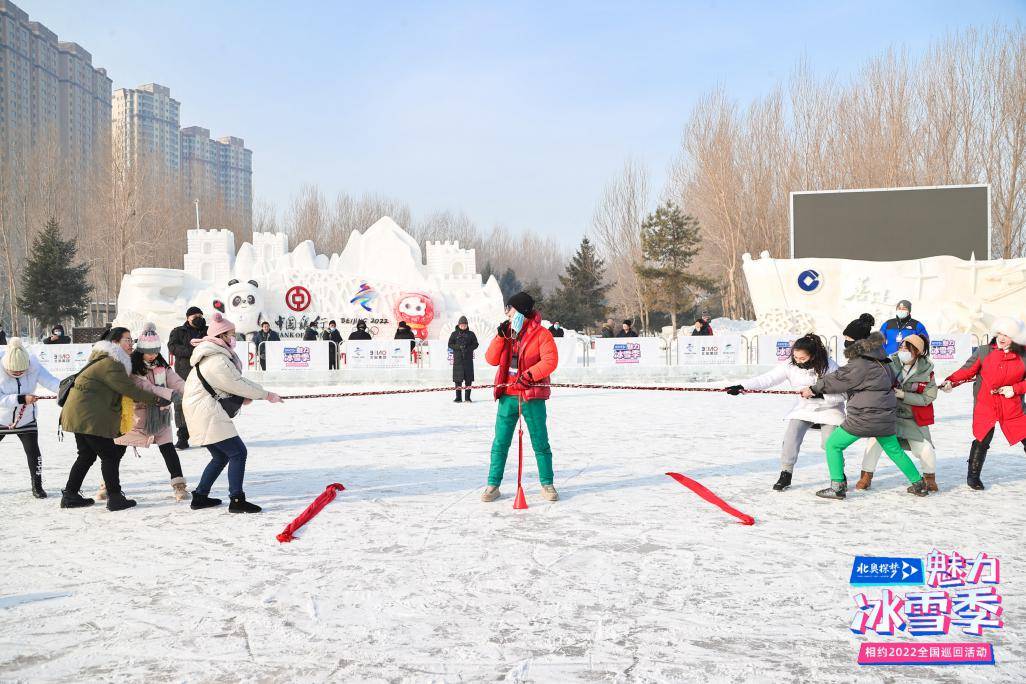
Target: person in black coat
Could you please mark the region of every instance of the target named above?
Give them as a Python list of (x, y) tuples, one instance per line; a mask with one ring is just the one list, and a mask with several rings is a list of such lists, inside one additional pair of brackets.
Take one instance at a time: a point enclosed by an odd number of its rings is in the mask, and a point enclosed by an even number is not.
[(7, 346), (7, 338), (5, 330), (4, 330), (2, 322), (0, 322), (0, 346)]
[(613, 328), (613, 323), (612, 319), (608, 319), (606, 323), (602, 327), (600, 333), (601, 338), (611, 338), (615, 337), (615, 332)]
[(335, 320), (329, 320), (328, 327), (322, 334), (321, 339), (334, 344), (329, 344), (329, 370), (334, 370), (338, 368), (338, 362), (343, 339), (339, 331)]
[(400, 321), (393, 339), (401, 339), (410, 340), (410, 349), (412, 353), (416, 345), (416, 335), (405, 321)]
[(552, 325), (548, 329), (554, 338), (560, 338), (564, 337), (565, 333), (564, 329), (561, 326), (559, 321), (553, 321)]
[(694, 336), (711, 336), (714, 334), (710, 322), (710, 318), (708, 314), (703, 314), (700, 318), (696, 319), (691, 335)]
[(317, 324), (319, 320), (319, 316), (313, 320), (309, 322), (304, 332), (303, 341), (317, 341), (320, 337), (320, 336), (317, 330)]
[[(192, 306), (186, 311), (186, 320), (184, 324), (172, 330), (168, 338), (168, 349), (173, 358), (175, 371), (183, 380), (187, 379), (192, 369), (191, 362), (191, 356), (194, 348), (190, 341), (205, 337), (207, 332), (207, 325), (200, 307)], [(175, 446), (177, 450), (184, 450), (189, 448), (189, 433), (181, 406), (181, 397), (174, 401), (174, 411), (178, 440)]]
[(280, 341), (280, 337), (278, 333), (272, 330), (269, 321), (262, 321), (260, 330), (254, 334), (253, 341), (257, 346), (258, 358), (261, 370), (266, 370), (266, 345), (263, 343)]
[(71, 339), (65, 333), (63, 326), (57, 325), (52, 328), (50, 336), (49, 336), (43, 340), (43, 344), (71, 344)]
[(365, 320), (362, 319), (357, 322), (356, 330), (351, 333), (348, 338), (350, 340), (371, 340), (372, 336), (367, 331), (367, 325)]
[(616, 337), (620, 338), (631, 337), (638, 337), (638, 333), (632, 328), (632, 321), (628, 319), (623, 321), (621, 330), (617, 332)]
[[(455, 329), (448, 340), (448, 348), (452, 350), (453, 356), (453, 378), (456, 388), (456, 397), (454, 401), (458, 403), (464, 401), (460, 388), (464, 386), (469, 388), (474, 382), (474, 351), (479, 345), (476, 334), (470, 330), (468, 321), (465, 316), (461, 316)], [(467, 402), (471, 402), (471, 389), (466, 389), (462, 392)]]

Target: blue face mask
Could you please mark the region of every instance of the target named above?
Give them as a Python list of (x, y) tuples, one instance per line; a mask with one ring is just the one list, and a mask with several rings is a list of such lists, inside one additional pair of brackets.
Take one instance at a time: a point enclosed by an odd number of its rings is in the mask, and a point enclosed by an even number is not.
[(909, 312), (904, 310), (899, 310), (897, 311), (896, 312), (896, 316), (899, 320), (903, 320), (909, 317)]
[(524, 324), (525, 320), (525, 316), (521, 313), (517, 311), (512, 318), (510, 322), (511, 328), (515, 334), (519, 334)]

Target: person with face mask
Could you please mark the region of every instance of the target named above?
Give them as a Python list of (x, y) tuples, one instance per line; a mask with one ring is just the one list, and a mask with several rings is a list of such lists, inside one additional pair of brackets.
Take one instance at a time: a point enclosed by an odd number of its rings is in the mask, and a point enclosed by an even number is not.
[(58, 391), (60, 381), (47, 371), (36, 358), (28, 353), (20, 337), (12, 337), (0, 357), (0, 441), (9, 435), (16, 435), (21, 442), (26, 456), (30, 474), (32, 494), (36, 498), (47, 498), (42, 483), (42, 458), (38, 443), (38, 397), (35, 392), (40, 385), (54, 393)]
[(271, 329), (270, 322), (265, 320), (261, 322), (260, 330), (255, 333), (253, 342), (256, 344), (258, 360), (261, 370), (266, 370), (266, 343), (280, 341), (280, 335)]
[(367, 324), (365, 320), (361, 319), (356, 323), (356, 328), (348, 337), (349, 340), (371, 340), (372, 336), (367, 331)]
[[(474, 367), (474, 353), (479, 344), (475, 333), (469, 329), (469, 322), (465, 316), (461, 316), (458, 320), (457, 326), (451, 334), (447, 345), (453, 356), (453, 378), (456, 388), (456, 396), (454, 403), (471, 402), (471, 391), (469, 387), (473, 384), (475, 376)], [(468, 387), (463, 392), (461, 397), (461, 386)]]
[(339, 331), (335, 320), (330, 320), (327, 328), (322, 335), (322, 339), (329, 342), (329, 370), (337, 370), (340, 351), (343, 339)]
[(535, 310), (533, 297), (524, 291), (510, 297), (506, 305), (506, 320), (501, 323), (485, 354), (486, 362), (497, 367), (493, 394), (498, 403), (487, 484), (481, 498), (487, 503), (499, 499), (499, 491), (512, 438), (521, 412), (527, 425), (535, 455), (543, 497), (551, 502), (559, 499), (553, 484), (552, 453), (549, 443), (547, 428), (546, 400), (550, 397), (550, 376), (558, 367), (558, 350), (550, 332), (541, 325), (541, 314)]
[[(786, 424), (781, 456), (781, 471), (778, 479), (772, 488), (777, 491), (783, 491), (790, 487), (794, 468), (806, 433), (818, 426), (821, 431), (821, 438), (824, 445), (836, 426), (844, 421), (844, 397), (841, 393), (807, 398), (798, 397), (785, 418)], [(728, 394), (735, 396), (751, 390), (763, 390), (786, 384), (790, 388), (798, 390), (811, 386), (824, 375), (837, 369), (837, 365), (831, 358), (821, 338), (813, 332), (793, 342), (790, 363), (776, 365), (771, 371), (746, 381), (726, 388)]]
[[(173, 329), (169, 335), (167, 344), (173, 363), (173, 368), (176, 374), (186, 381), (192, 369), (190, 361), (193, 350), (192, 340), (201, 339), (207, 334), (207, 324), (201, 309), (195, 305), (187, 308), (185, 324)], [(177, 441), (175, 446), (178, 451), (189, 449), (189, 433), (179, 397), (175, 403), (174, 412), (175, 424), (177, 428)]]
[[(902, 342), (898, 351), (890, 357), (892, 369), (897, 377), (897, 387), (893, 390), (897, 401), (896, 435), (902, 448), (919, 458), (922, 474), (929, 492), (939, 491), (936, 481), (936, 454), (929, 428), (934, 422), (933, 404), (936, 399), (938, 391), (934, 375), (934, 366), (929, 358), (926, 340), (918, 335), (909, 335)], [(874, 473), (883, 449), (876, 440), (868, 442), (863, 459), (861, 476), (856, 485), (856, 491), (870, 489)]]
[(553, 322), (548, 329), (554, 338), (561, 338), (565, 336), (565, 332), (560, 323), (558, 320)]
[(902, 299), (896, 306), (895, 317), (887, 321), (881, 326), (880, 331), (886, 339), (885, 350), (888, 355), (896, 354), (901, 343), (907, 337), (914, 334), (919, 336), (924, 340), (930, 340), (925, 325), (911, 317), (911, 301)]
[(1026, 392), (1026, 324), (1011, 318), (1004, 317), (996, 319), (991, 327), (994, 336), (989, 344), (979, 346), (961, 369), (949, 376), (940, 389), (949, 393), (956, 384), (974, 381), (973, 440), (968, 461), (967, 484), (973, 490), (984, 490), (980, 475), (996, 429), (999, 425), (1010, 446), (1020, 441), (1026, 448), (1026, 413), (1024, 409), (1024, 396)]
[(260, 507), (247, 501), (243, 487), (247, 451), (222, 400), (233, 403), (233, 399), (245, 404), (257, 399), (265, 399), (272, 403), (281, 403), (280, 397), (242, 376), (242, 362), (235, 352), (235, 325), (217, 311), (211, 320), (206, 337), (191, 342), (195, 348), (191, 360), (194, 371), (185, 384), (183, 407), (192, 437), (198, 446), (206, 446), (212, 457), (192, 495), (191, 509), (196, 510), (219, 506), (222, 500), (209, 497), (211, 488), (227, 465), (230, 498), (229, 513), (253, 513), (261, 511)]
[(842, 333), (844, 348), (846, 349), (851, 346), (854, 342), (865, 339), (871, 334), (872, 328), (875, 324), (875, 320), (873, 316), (867, 313), (863, 313), (859, 317), (848, 324)]
[(50, 335), (43, 340), (43, 344), (71, 344), (71, 339), (65, 333), (63, 326), (57, 325), (52, 328)]

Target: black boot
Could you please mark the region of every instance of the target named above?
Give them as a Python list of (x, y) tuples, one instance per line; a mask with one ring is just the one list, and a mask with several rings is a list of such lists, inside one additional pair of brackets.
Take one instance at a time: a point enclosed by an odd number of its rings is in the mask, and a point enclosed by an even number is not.
[(229, 513), (256, 513), (262, 511), (261, 507), (246, 501), (245, 494), (241, 492), (239, 495), (230, 497)]
[(41, 499), (47, 498), (47, 494), (43, 488), (41, 475), (33, 474), (31, 478), (32, 482), (32, 491), (34, 498)]
[[(30, 473), (32, 493), (35, 498), (40, 499), (47, 498), (47, 494), (43, 488), (42, 484), (41, 469), (41, 458), (38, 453), (38, 449), (33, 449), (34, 453), (27, 453), (27, 462)], [(26, 447), (27, 452), (29, 447)]]
[(788, 471), (781, 471), (780, 475), (777, 481), (773, 486), (774, 491), (782, 491), (786, 489), (791, 485), (792, 477), (792, 473)]
[(180, 437), (175, 444), (176, 450), (180, 451), (189, 450), (189, 444), (187, 439)]
[(980, 477), (987, 453), (987, 449), (982, 446), (978, 442), (974, 441), (972, 445), (968, 462), (967, 485), (974, 490), (981, 490), (985, 489)]
[(108, 495), (106, 507), (108, 511), (121, 511), (136, 506), (137, 502), (134, 500), (126, 498), (123, 491), (111, 491), (108, 487)]
[(456, 396), (455, 395), (454, 403), (462, 403), (463, 400), (461, 391), (458, 387), (455, 392)]
[(919, 497), (923, 497), (928, 496), (929, 492), (925, 478), (912, 484), (907, 488), (907, 492)]
[(469, 389), (464, 391), (464, 400), (469, 403), (471, 402), (471, 389), (470, 391)]
[(94, 505), (94, 499), (82, 497), (79, 492), (69, 492), (66, 490), (62, 490), (62, 498), (60, 504), (60, 508), (75, 508), (88, 507)]
[(816, 496), (823, 498), (837, 500), (842, 500), (846, 498), (846, 483), (842, 481), (832, 481), (830, 487), (817, 491)]
[(222, 500), (210, 497), (206, 495), (193, 491), (192, 495), (190, 507), (194, 510), (204, 509), (221, 505)]

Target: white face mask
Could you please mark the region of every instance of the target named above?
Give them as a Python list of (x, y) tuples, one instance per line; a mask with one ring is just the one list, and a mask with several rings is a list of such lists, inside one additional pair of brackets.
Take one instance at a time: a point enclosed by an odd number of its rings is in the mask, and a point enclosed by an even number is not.
[(900, 350), (898, 353), (899, 360), (905, 365), (910, 365), (913, 360), (913, 356), (912, 352), (905, 350)]

